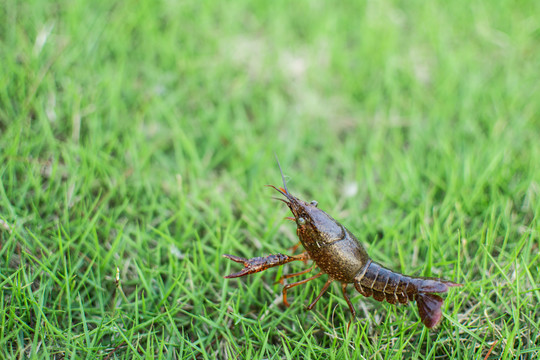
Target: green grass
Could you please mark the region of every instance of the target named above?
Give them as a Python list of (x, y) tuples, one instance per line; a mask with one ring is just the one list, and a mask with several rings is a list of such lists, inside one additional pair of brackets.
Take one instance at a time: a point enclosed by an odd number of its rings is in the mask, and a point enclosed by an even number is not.
[[(59, 1), (55, 2), (2, 0), (0, 10), (0, 358), (283, 359), (399, 359), (484, 358), (494, 343), (490, 359), (535, 358), (540, 354), (539, 232), (540, 228), (540, 3), (536, 1), (445, 1), (293, 2)], [(445, 295), (443, 323), (430, 332), (419, 323), (416, 306), (394, 306), (364, 298), (348, 287), (358, 314), (349, 332), (345, 331), (351, 315), (335, 283), (311, 312), (303, 310), (324, 284), (325, 277), (290, 291), (291, 308), (283, 307), (278, 276), (305, 268), (300, 263), (229, 281), (222, 277), (242, 267), (221, 257), (225, 253), (252, 257), (287, 251), (298, 241), (286, 207), (270, 198), (276, 194), (262, 185), (281, 183), (273, 152), (279, 156), (292, 194), (312, 200), (356, 234), (376, 261), (407, 274), (444, 277), (465, 284)]]

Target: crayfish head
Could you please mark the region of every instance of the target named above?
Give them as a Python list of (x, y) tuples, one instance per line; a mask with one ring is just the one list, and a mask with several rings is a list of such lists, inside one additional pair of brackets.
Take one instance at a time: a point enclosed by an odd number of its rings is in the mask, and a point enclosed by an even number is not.
[(311, 244), (316, 245), (326, 243), (331, 243), (341, 239), (345, 236), (345, 230), (340, 224), (329, 215), (316, 207), (319, 205), (315, 200), (309, 203), (299, 199), (291, 194), (288, 190), (283, 172), (279, 161), (276, 156), (282, 179), (283, 187), (277, 187), (273, 185), (267, 185), (282, 194), (287, 199), (275, 198), (287, 204), (293, 215), (297, 225), (297, 233), (304, 247), (308, 248)]
[(345, 236), (345, 232), (343, 228), (338, 222), (325, 212), (317, 207), (318, 203), (316, 201), (306, 202), (290, 194), (286, 188), (279, 188), (272, 185), (266, 185), (271, 187), (282, 194), (286, 199), (278, 199), (287, 204), (293, 215), (297, 226), (297, 233), (302, 243), (307, 247), (312, 243), (320, 244), (333, 242), (341, 239)]
[(331, 243), (341, 239), (345, 236), (345, 232), (343, 228), (338, 222), (325, 212), (312, 204), (298, 199), (297, 202), (291, 204), (290, 208), (296, 220), (297, 226), (297, 233), (303, 244), (307, 247), (312, 243), (318, 245), (326, 243)]

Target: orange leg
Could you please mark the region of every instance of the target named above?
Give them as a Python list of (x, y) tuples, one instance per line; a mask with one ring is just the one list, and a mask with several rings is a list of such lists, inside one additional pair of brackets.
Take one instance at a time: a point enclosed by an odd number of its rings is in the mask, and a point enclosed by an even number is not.
[(356, 312), (352, 304), (346, 291), (347, 283), (342, 283), (342, 289), (343, 295), (347, 303), (352, 314), (352, 316), (349, 322), (347, 327), (347, 331), (349, 331), (350, 326), (353, 320), (356, 316)]
[(313, 269), (316, 265), (314, 263), (314, 265), (307, 269), (296, 273), (283, 275), (280, 279), (275, 282), (276, 283), (284, 284), (283, 283), (285, 282), (283, 280), (298, 276), (309, 272), (313, 270)]
[[(293, 254), (303, 245), (301, 244), (303, 243), (299, 242), (288, 250)], [(302, 261), (306, 264), (306, 266), (309, 259), (309, 255), (308, 258)]]
[(294, 251), (295, 253), (296, 251), (302, 244), (303, 243), (299, 242), (298, 243), (289, 249), (294, 255)]
[(307, 310), (311, 310), (322, 296), (326, 291), (329, 286), (334, 280), (330, 278), (329, 278), (323, 287), (323, 288), (319, 294), (315, 299), (307, 308)]
[(319, 272), (319, 273), (309, 278), (284, 286), (283, 291), (283, 301), (286, 306), (289, 307), (290, 305), (287, 300), (287, 290), (293, 287), (306, 283), (323, 275), (322, 271)]
[(347, 283), (342, 283), (342, 289), (343, 295), (345, 299), (352, 314), (353, 319), (356, 316), (356, 312), (352, 304), (346, 291)]

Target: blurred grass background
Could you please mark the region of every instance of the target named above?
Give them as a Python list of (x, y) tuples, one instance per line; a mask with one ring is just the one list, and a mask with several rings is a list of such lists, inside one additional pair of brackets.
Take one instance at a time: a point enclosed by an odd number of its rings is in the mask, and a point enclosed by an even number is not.
[[(223, 2), (205, 1), (1, 1), (0, 15), (0, 358), (96, 358), (235, 359), (330, 358), (335, 359), (536, 358), (540, 352), (539, 230), (540, 157), (540, 3), (536, 1), (321, 1)], [(281, 183), (273, 152), (279, 157), (292, 193), (318, 204), (356, 234), (374, 259), (406, 274), (444, 277), (465, 284), (445, 295), (444, 320), (437, 330), (428, 331), (419, 323), (416, 306), (393, 306), (362, 297), (350, 287), (349, 292), (359, 315), (347, 333), (350, 315), (338, 286), (334, 284), (310, 313), (303, 309), (325, 284), (323, 278), (291, 291), (292, 306), (286, 309), (281, 302), (281, 285), (272, 285), (281, 274), (303, 270), (303, 263), (228, 281), (222, 277), (242, 267), (221, 257), (223, 252), (248, 257), (284, 252), (297, 242), (293, 225), (281, 219), (289, 212), (263, 185)]]

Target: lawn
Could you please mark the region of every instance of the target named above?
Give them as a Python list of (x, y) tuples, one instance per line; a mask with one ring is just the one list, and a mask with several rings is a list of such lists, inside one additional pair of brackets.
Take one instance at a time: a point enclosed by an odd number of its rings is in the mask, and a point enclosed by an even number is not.
[[(73, 1), (1, 0), (0, 19), (0, 358), (73, 359), (299, 359), (487, 359), (537, 358), (540, 354), (540, 2), (536, 1), (232, 1)], [(420, 324), (416, 305), (396, 306), (363, 297), (349, 285), (348, 292), (358, 314), (347, 331), (350, 314), (338, 283), (333, 284), (311, 312), (304, 309), (323, 287), (327, 275), (289, 291), (290, 308), (282, 303), (280, 277), (309, 267), (300, 261), (235, 280), (222, 277), (243, 268), (221, 256), (231, 254), (248, 258), (289, 251), (297, 242), (295, 224), (283, 219), (291, 213), (266, 184), (282, 184), (274, 153), (280, 160), (290, 192), (308, 201), (313, 200), (356, 235), (374, 260), (404, 274), (441, 277), (464, 284), (444, 294), (443, 321), (432, 331)]]

